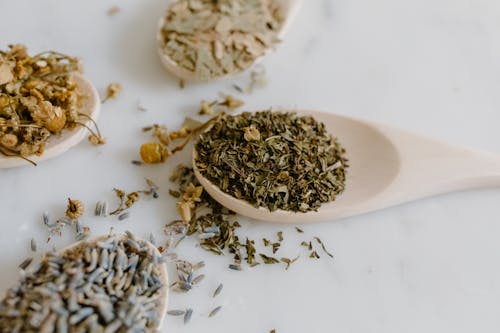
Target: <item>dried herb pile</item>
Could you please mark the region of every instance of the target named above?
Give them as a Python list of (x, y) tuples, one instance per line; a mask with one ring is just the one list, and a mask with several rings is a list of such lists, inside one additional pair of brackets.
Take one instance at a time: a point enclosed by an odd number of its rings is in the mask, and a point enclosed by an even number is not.
[(201, 174), (225, 192), (239, 199), (245, 200), (257, 207), (265, 207), (272, 211), (279, 209), (284, 210), (302, 212), (317, 210), (321, 204), (332, 201), (344, 190), (347, 164), (345, 151), (334, 137), (327, 133), (325, 126), (310, 116), (298, 116), (293, 113), (264, 111), (255, 113), (245, 112), (236, 116), (222, 115), (218, 121), (214, 122), (209, 130), (201, 135), (195, 146), (198, 154), (195, 163)]
[(0, 305), (0, 332), (156, 332), (160, 315), (158, 309), (164, 287), (161, 283), (159, 265), (163, 260), (146, 242), (135, 238), (131, 233), (124, 237), (111, 236), (94, 243), (85, 243), (60, 255), (53, 253), (46, 254), (42, 262), (32, 267), (24, 267), (20, 281), (16, 286), (7, 291), (7, 295)]
[[(79, 93), (72, 74), (81, 72), (81, 66), (78, 59), (66, 55), (51, 51), (32, 56), (28, 55), (26, 47), (22, 45), (11, 45), (7, 51), (0, 51), (0, 153), (9, 156), (16, 156), (27, 159), (31, 154), (41, 155), (50, 137), (60, 133), (64, 130), (86, 125), (81, 120), (87, 120), (88, 116), (77, 111), (81, 97)], [(97, 144), (104, 143), (99, 134), (89, 129), (92, 134), (91, 141)]]
[[(232, 259), (229, 268), (235, 270), (242, 270), (244, 262), (251, 267), (261, 264), (275, 264), (282, 263), (286, 269), (298, 260), (299, 256), (292, 258), (286, 257), (278, 253), (284, 238), (282, 231), (278, 231), (274, 241), (264, 238), (257, 241), (237, 234), (241, 226), (236, 220), (237, 215), (220, 204), (210, 197), (199, 184), (191, 168), (179, 164), (175, 170), (170, 180), (178, 185), (178, 189), (171, 189), (170, 194), (179, 200), (177, 206), (181, 219), (173, 221), (165, 226), (164, 232), (169, 239), (169, 246), (164, 250), (169, 250), (171, 244), (174, 248), (186, 237), (196, 237), (201, 248), (216, 255), (222, 255), (226, 252), (231, 253)], [(305, 244), (310, 258), (319, 259), (318, 248), (312, 240), (308, 242), (303, 241), (301, 245)], [(328, 256), (333, 257), (328, 251), (320, 239), (315, 237), (315, 241)], [(192, 286), (183, 282), (184, 291), (190, 290)], [(303, 233), (302, 229), (296, 228), (298, 233)]]
[(251, 66), (256, 59), (262, 55), (277, 42), (277, 32), (281, 26), (282, 20), (276, 0), (180, 0), (173, 3), (167, 12), (162, 32), (163, 42), (163, 52), (171, 59), (184, 69), (194, 73), (200, 80), (207, 80), (246, 69)]

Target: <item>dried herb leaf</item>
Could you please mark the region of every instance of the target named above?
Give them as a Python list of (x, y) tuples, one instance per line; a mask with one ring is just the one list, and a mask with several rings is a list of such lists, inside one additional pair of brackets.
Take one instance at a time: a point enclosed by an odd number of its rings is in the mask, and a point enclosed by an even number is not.
[(273, 257), (268, 256), (262, 253), (259, 253), (259, 255), (265, 264), (274, 264), (279, 263), (279, 260)]

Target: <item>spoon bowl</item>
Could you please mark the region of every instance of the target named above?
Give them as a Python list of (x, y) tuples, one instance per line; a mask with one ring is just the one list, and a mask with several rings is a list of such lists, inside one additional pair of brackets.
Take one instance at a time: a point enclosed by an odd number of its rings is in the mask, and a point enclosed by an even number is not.
[[(162, 325), (165, 318), (167, 305), (168, 295), (168, 279), (167, 268), (165, 263), (159, 263), (159, 278), (163, 286), (160, 290), (160, 302), (158, 306), (159, 320), (156, 329), (160, 329)], [(118, 240), (126, 240), (128, 236), (122, 235), (113, 235), (111, 236), (105, 235), (94, 238), (90, 240), (83, 240), (70, 245), (59, 251), (62, 253), (76, 249), (80, 247), (84, 247), (89, 245), (94, 244), (100, 241), (108, 240), (111, 238), (115, 238)], [(149, 242), (145, 241), (147, 248), (155, 252), (157, 256), (161, 256), (161, 254), (155, 246)]]
[(192, 157), (194, 172), (199, 182), (212, 197), (224, 206), (244, 216), (256, 219), (277, 222), (313, 222), (331, 220), (365, 213), (425, 197), (447, 192), (484, 187), (500, 186), (500, 157), (490, 153), (475, 151), (451, 145), (383, 125), (334, 114), (315, 111), (291, 110), (301, 116), (309, 115), (324, 123), (329, 133), (338, 138), (341, 145), (345, 148), (349, 166), (347, 172), (345, 190), (335, 201), (322, 204), (318, 210), (305, 213), (277, 210), (272, 212), (263, 207), (255, 207), (246, 201), (235, 198), (221, 190), (202, 175), (196, 166), (196, 152), (194, 148)]
[[(72, 130), (65, 130), (59, 135), (54, 135), (50, 137), (48, 142), (42, 155), (40, 156), (33, 155), (27, 157), (31, 160), (36, 163), (55, 157), (65, 152), (82, 141), (88, 134), (88, 130), (83, 127), (78, 127)], [(100, 112), (100, 98), (97, 91), (93, 85), (81, 75), (77, 74), (73, 74), (74, 79), (79, 91), (83, 97), (78, 112), (88, 115), (95, 121), (98, 117)], [(0, 154), (0, 168), (11, 168), (29, 165), (26, 161), (18, 157), (11, 157)], [(88, 119), (83, 118), (82, 121), (86, 126), (92, 126), (92, 122)]]
[[(196, 73), (188, 70), (180, 66), (162, 50), (164, 49), (163, 27), (165, 23), (165, 14), (160, 19), (158, 23), (156, 38), (157, 42), (157, 50), (162, 64), (166, 69), (168, 71), (180, 79), (190, 82), (202, 82), (206, 81), (196, 75)], [(293, 20), (298, 13), (302, 4), (303, 0), (274, 0), (279, 7), (283, 20), (282, 24), (278, 33), (279, 40), (282, 40), (289, 28)], [(266, 55), (270, 52), (271, 48), (266, 50), (265, 54), (255, 59), (254, 64), (258, 63)], [(228, 77), (239, 73), (238, 71), (218, 77), (217, 79)]]

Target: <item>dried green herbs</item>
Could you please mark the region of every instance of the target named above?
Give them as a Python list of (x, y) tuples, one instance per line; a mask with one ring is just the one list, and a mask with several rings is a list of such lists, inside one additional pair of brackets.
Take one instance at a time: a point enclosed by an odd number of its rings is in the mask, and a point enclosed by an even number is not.
[(267, 50), (278, 42), (277, 34), (283, 21), (277, 0), (179, 0), (172, 4), (166, 14), (162, 31), (162, 49), (165, 54), (180, 67), (194, 74), (200, 80), (207, 80), (219, 77), (249, 68), (257, 58), (263, 55)]
[(80, 126), (88, 128), (91, 133), (90, 141), (95, 144), (105, 143), (98, 130), (94, 133), (82, 120), (91, 120), (88, 115), (78, 112), (82, 97), (74, 80), (73, 74), (81, 72), (81, 66), (78, 59), (52, 51), (42, 53), (32, 56), (28, 55), (26, 47), (22, 45), (10, 45), (8, 51), (0, 51), (0, 153), (9, 156), (21, 157), (31, 162), (28, 156), (42, 154), (51, 136), (58, 134), (62, 131)]
[(110, 236), (95, 242), (84, 243), (61, 254), (51, 253), (46, 254), (42, 261), (34, 266), (26, 261), (20, 266), (23, 271), (21, 281), (7, 292), (6, 296), (0, 304), (0, 332), (157, 332), (160, 315), (158, 310), (163, 300), (163, 289), (161, 271), (159, 266), (164, 260), (150, 245), (128, 233), (127, 236)]
[(225, 192), (239, 199), (245, 200), (257, 207), (267, 207), (271, 212), (278, 209), (301, 212), (305, 212), (318, 209), (322, 203), (333, 201), (344, 190), (347, 164), (345, 151), (334, 137), (328, 134), (324, 125), (309, 116), (299, 116), (293, 113), (264, 111), (255, 113), (246, 112), (235, 116), (224, 115), (217, 121), (213, 122), (209, 130), (201, 135), (196, 145), (197, 157), (195, 163), (201, 174)]
[[(282, 231), (276, 231), (276, 241), (271, 241), (266, 238), (262, 238), (263, 248), (268, 248), (267, 252), (272, 252), (272, 255), (258, 251), (255, 240), (238, 235), (241, 225), (235, 220), (236, 215), (210, 197), (198, 183), (192, 169), (178, 164), (169, 180), (178, 184), (178, 188), (171, 191), (179, 201), (177, 205), (181, 219), (172, 221), (165, 226), (164, 233), (169, 239), (168, 244), (177, 243), (190, 236), (196, 237), (200, 246), (207, 251), (216, 255), (222, 255), (229, 251), (232, 257), (232, 262), (227, 267), (232, 270), (241, 271), (245, 262), (250, 268), (260, 264), (274, 264), (283, 263), (286, 270), (298, 260), (299, 256), (292, 258), (277, 256), (281, 245), (285, 238)], [(301, 245), (306, 247), (309, 252), (308, 256), (319, 257), (313, 246), (313, 241), (307, 242), (303, 241)], [(314, 237), (315, 242), (323, 248), (324, 252), (331, 256), (322, 242), (318, 237)], [(186, 279), (179, 278), (182, 287), (191, 289), (192, 283), (186, 284)], [(214, 293), (214, 297), (221, 291), (221, 284)]]

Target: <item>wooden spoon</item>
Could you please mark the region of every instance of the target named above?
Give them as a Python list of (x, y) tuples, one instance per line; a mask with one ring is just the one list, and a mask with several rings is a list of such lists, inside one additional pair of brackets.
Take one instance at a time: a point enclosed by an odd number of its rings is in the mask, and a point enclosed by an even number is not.
[[(159, 20), (156, 38), (157, 40), (157, 50), (162, 63), (165, 68), (174, 75), (183, 80), (194, 82), (201, 82), (206, 81), (196, 75), (196, 73), (188, 70), (180, 66), (163, 51), (164, 47), (164, 40), (162, 31), (165, 23), (165, 14)], [(278, 32), (278, 37), (281, 41), (301, 7), (303, 0), (274, 0), (279, 7), (284, 19), (280, 29)], [(271, 49), (268, 49), (266, 53), (262, 56), (257, 58), (254, 62), (254, 64), (260, 61)], [(217, 78), (217, 79), (234, 75), (240, 72), (233, 72), (231, 73)]]
[[(159, 272), (159, 278), (163, 286), (160, 290), (160, 302), (157, 308), (159, 315), (158, 324), (156, 328), (159, 330), (162, 326), (163, 322), (165, 318), (167, 305), (168, 295), (168, 277), (166, 263), (158, 264)], [(60, 253), (71, 251), (79, 247), (83, 247), (94, 244), (100, 241), (104, 241), (110, 239), (126, 240), (128, 236), (122, 235), (118, 235), (106, 236), (108, 235), (96, 237), (90, 240), (82, 240), (62, 249)], [(156, 246), (147, 241), (145, 241), (147, 248), (155, 252), (157, 256), (161, 257), (162, 256)]]
[[(50, 137), (48, 142), (42, 155), (40, 156), (33, 155), (27, 157), (35, 163), (55, 157), (63, 153), (80, 142), (89, 134), (88, 130), (81, 126), (71, 130), (63, 130), (60, 135), (54, 135)], [(99, 117), (101, 101), (98, 93), (93, 85), (79, 74), (73, 74), (79, 91), (83, 97), (78, 112), (88, 115), (95, 121)], [(0, 154), (0, 168), (10, 168), (28, 165), (30, 164), (21, 158), (17, 157), (11, 157)], [(93, 126), (92, 122), (85, 118), (80, 121), (90, 127)]]
[(451, 145), (383, 125), (334, 114), (312, 111), (292, 110), (300, 115), (310, 115), (325, 124), (328, 131), (338, 139), (342, 146), (346, 148), (349, 165), (347, 171), (346, 190), (333, 202), (323, 204), (316, 212), (298, 213), (280, 210), (272, 212), (262, 207), (257, 208), (245, 201), (237, 199), (225, 193), (200, 174), (195, 162), (197, 151), (193, 150), (193, 166), (196, 177), (210, 195), (221, 204), (241, 215), (261, 220), (280, 222), (312, 222), (336, 219), (365, 213), (425, 197), (448, 192), (478, 188), (500, 186), (500, 156), (485, 152), (475, 151)]

